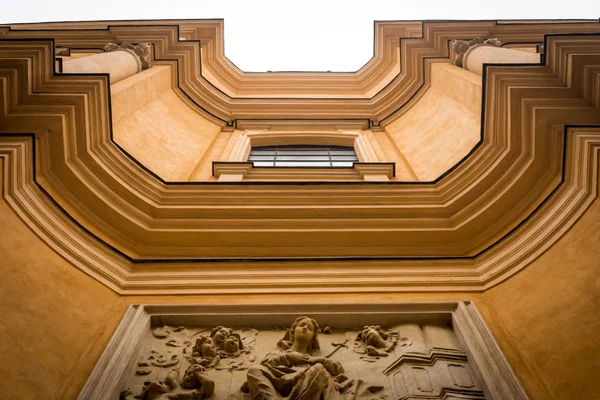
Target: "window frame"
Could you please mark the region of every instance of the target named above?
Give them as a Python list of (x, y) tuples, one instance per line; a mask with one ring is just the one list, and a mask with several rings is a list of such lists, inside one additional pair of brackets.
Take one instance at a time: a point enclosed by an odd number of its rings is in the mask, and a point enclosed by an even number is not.
[[(395, 177), (395, 162), (383, 162), (379, 160), (367, 136), (370, 131), (355, 130), (319, 131), (292, 131), (250, 130), (234, 130), (227, 146), (232, 150), (225, 150), (227, 161), (212, 161), (213, 176), (220, 182), (265, 181), (277, 182), (292, 181), (388, 181)], [(353, 147), (358, 161), (354, 161), (353, 167), (253, 167), (253, 161), (247, 161), (252, 147), (275, 146), (285, 146), (288, 145), (316, 145)]]
[(372, 147), (370, 142), (365, 133), (361, 130), (315, 131), (306, 132), (290, 131), (280, 131), (260, 130), (256, 131), (247, 130), (239, 132), (232, 151), (227, 161), (232, 162), (247, 162), (251, 147), (298, 145), (315, 145), (334, 146), (353, 147), (359, 162), (380, 162)]
[(353, 168), (355, 162), (359, 161), (355, 151), (353, 147), (347, 146), (317, 145), (277, 145), (275, 146), (269, 146), (251, 147), (247, 161), (252, 162), (254, 168)]

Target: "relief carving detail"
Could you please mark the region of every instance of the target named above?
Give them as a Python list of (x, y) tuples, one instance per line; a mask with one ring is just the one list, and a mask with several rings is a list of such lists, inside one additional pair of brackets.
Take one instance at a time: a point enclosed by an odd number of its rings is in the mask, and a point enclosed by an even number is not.
[(286, 398), (293, 400), (303, 400), (320, 399), (327, 400), (339, 398), (339, 392), (344, 392), (349, 386), (348, 378), (343, 375), (344, 369), (340, 363), (325, 357), (319, 357), (314, 354), (320, 350), (318, 337), (319, 325), (315, 320), (307, 317), (299, 317), (294, 322), (283, 338), (278, 344), (279, 349), (267, 354), (261, 363), (250, 368), (247, 374), (248, 379), (247, 384), (243, 386), (242, 390), (250, 393), (255, 400), (272, 400)]
[(303, 316), (295, 319), (289, 327), (263, 329), (230, 327), (220, 325), (209, 328), (160, 326), (154, 328), (128, 381), (128, 388), (121, 393), (120, 400), (211, 399), (218, 400), (374, 400), (430, 398), (443, 398), (451, 392), (465, 399), (483, 399), (483, 393), (476, 383), (464, 352), (458, 345), (451, 326), (408, 323), (385, 328), (379, 325), (366, 325), (362, 328), (342, 329), (327, 326), (321, 329), (315, 319)]

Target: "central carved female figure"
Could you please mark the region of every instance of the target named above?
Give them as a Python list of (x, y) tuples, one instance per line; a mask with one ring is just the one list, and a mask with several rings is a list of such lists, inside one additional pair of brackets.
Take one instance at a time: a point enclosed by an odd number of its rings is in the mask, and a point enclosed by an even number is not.
[(316, 321), (307, 317), (297, 318), (278, 345), (279, 349), (267, 354), (260, 364), (249, 368), (247, 375), (247, 388), (250, 392), (253, 400), (279, 400), (283, 398), (291, 400), (331, 400), (338, 399), (340, 387), (337, 381), (343, 381), (342, 374), (344, 370), (340, 364), (324, 357), (318, 357), (314, 355), (319, 349), (318, 335), (319, 327)]

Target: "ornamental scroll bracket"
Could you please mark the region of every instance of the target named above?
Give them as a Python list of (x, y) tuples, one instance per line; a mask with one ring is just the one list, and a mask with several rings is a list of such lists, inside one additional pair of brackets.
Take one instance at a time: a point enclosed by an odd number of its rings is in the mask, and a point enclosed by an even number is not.
[(130, 52), (129, 53), (135, 56), (136, 60), (138, 60), (139, 72), (150, 68), (150, 64), (149, 60), (151, 43), (140, 43), (136, 45), (128, 42), (122, 42), (121, 44), (113, 43), (108, 43), (105, 47), (105, 52), (120, 51)]
[(497, 47), (501, 47), (501, 41), (496, 38), (492, 38), (484, 39), (479, 37), (473, 39), (469, 41), (465, 40), (453, 40), (451, 44), (454, 54), (454, 58), (453, 62), (456, 66), (464, 68), (464, 62), (466, 54), (476, 47), (484, 46)]

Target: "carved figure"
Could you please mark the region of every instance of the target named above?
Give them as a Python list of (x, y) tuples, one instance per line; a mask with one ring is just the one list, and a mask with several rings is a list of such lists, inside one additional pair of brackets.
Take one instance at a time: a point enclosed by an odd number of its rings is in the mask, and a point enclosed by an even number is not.
[(217, 349), (214, 340), (210, 337), (205, 336), (201, 336), (201, 337), (197, 339), (193, 350), (198, 353), (200, 357), (207, 358), (213, 358), (217, 356)]
[(260, 364), (250, 367), (247, 373), (247, 383), (242, 387), (242, 391), (250, 391), (253, 400), (278, 400), (285, 398), (292, 400), (330, 400), (339, 398), (339, 392), (345, 390), (348, 385), (341, 386), (340, 383), (348, 379), (341, 374), (345, 371), (341, 364), (324, 357), (319, 357), (312, 355), (320, 349), (318, 338), (319, 326), (315, 320), (307, 317), (301, 317), (296, 319), (283, 338), (278, 344), (279, 349), (266, 355)]
[(355, 345), (355, 352), (362, 354), (366, 354), (373, 357), (379, 357), (386, 356), (392, 351), (396, 344), (398, 339), (398, 333), (389, 331), (383, 329), (377, 325), (369, 325), (371, 326), (366, 326), (357, 334)]
[(227, 357), (237, 357), (244, 348), (244, 344), (240, 335), (236, 333), (232, 333), (232, 334), (228, 336), (222, 344), (221, 348)]
[(225, 341), (233, 332), (231, 328), (229, 328), (222, 326), (218, 326), (214, 328), (213, 328), (211, 332), (210, 336), (214, 341), (218, 348), (222, 348), (222, 346)]
[(223, 357), (237, 357), (244, 348), (244, 345), (241, 337), (238, 333), (234, 333), (232, 329), (222, 326), (218, 326), (211, 330), (210, 338), (214, 341), (215, 347), (222, 352), (218, 353)]
[(195, 389), (200, 397), (196, 398), (205, 398), (209, 397), (214, 393), (215, 387), (215, 383), (204, 375), (205, 370), (202, 366), (198, 365), (191, 365), (186, 371), (182, 380), (180, 384), (182, 388), (187, 389)]
[(141, 394), (135, 397), (129, 388), (120, 393), (120, 400), (134, 400), (138, 398), (142, 400), (183, 400), (204, 399), (210, 397), (214, 393), (215, 383), (204, 375), (204, 368), (198, 365), (192, 365), (187, 369), (180, 383), (177, 379), (179, 374), (177, 370), (171, 371), (164, 381), (150, 381), (146, 382)]
[(388, 337), (388, 333), (379, 326), (364, 326), (363, 331), (359, 332), (356, 339), (364, 341), (367, 345), (372, 346), (376, 348), (384, 348), (388, 346), (386, 340)]
[(196, 365), (200, 365), (205, 368), (210, 369), (215, 367), (220, 363), (221, 358), (216, 347), (213, 339), (207, 336), (202, 336), (197, 339), (194, 347), (192, 350), (192, 357), (186, 356), (186, 359), (191, 363)]

